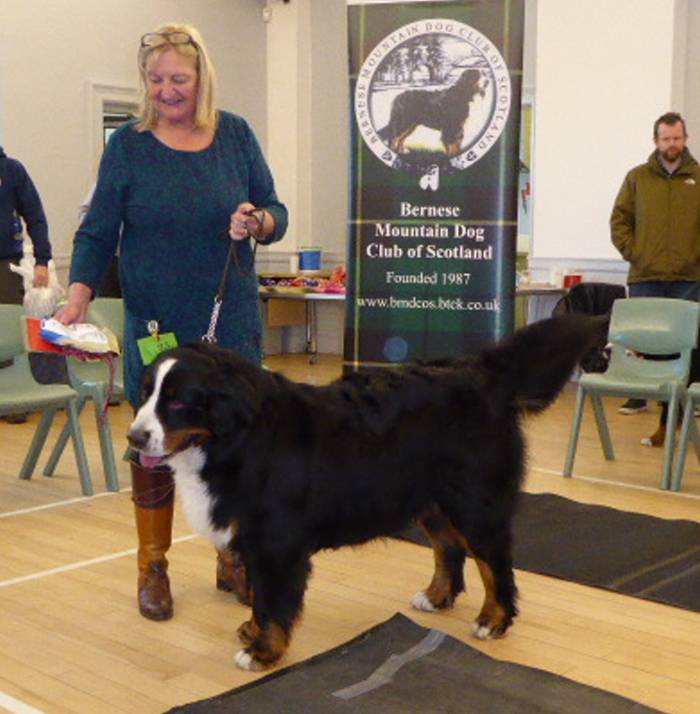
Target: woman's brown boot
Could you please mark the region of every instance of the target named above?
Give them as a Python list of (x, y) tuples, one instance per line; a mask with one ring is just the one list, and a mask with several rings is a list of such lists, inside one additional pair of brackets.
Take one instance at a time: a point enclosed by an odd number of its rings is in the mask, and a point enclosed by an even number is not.
[(232, 592), (241, 604), (248, 605), (252, 604), (245, 565), (240, 554), (236, 549), (230, 547), (223, 550), (217, 550), (217, 577), (216, 581), (217, 589), (227, 592)]
[(135, 460), (139, 457), (135, 455), (131, 461), (132, 485), (132, 499), (134, 503), (138, 540), (138, 595), (139, 611), (144, 617), (154, 620), (167, 620), (173, 616), (173, 604), (167, 572), (168, 562), (165, 555), (171, 544), (175, 486), (170, 468), (166, 466), (159, 466), (152, 469), (145, 468)]

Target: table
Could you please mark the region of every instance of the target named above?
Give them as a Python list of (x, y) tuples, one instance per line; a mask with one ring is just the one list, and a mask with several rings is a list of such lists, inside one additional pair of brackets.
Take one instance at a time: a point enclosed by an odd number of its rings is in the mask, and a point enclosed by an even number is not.
[(538, 303), (531, 298), (545, 297), (558, 298), (565, 296), (570, 291), (566, 288), (546, 283), (521, 283), (516, 289), (516, 297), (525, 297), (527, 314), (526, 319), (526, 324), (551, 316), (551, 309), (554, 306), (548, 301), (541, 301), (549, 304), (539, 305), (541, 313), (544, 306), (548, 308), (543, 314), (538, 314)]
[[(347, 296), (343, 293), (326, 293), (310, 292), (289, 288), (282, 290), (261, 286), (259, 290), (260, 299), (264, 302), (271, 299), (303, 301), (305, 308), (305, 318), (306, 352), (309, 356), (309, 364), (315, 364), (317, 357), (317, 322), (316, 307), (319, 302), (344, 301)], [(533, 297), (544, 296), (559, 297), (567, 294), (568, 289), (545, 283), (524, 283), (516, 288), (516, 296), (522, 296), (529, 300)]]
[(522, 283), (516, 287), (516, 296), (522, 296), (526, 297), (547, 295), (554, 296), (562, 296), (568, 294), (568, 289), (563, 287), (558, 287), (548, 283)]
[(329, 293), (307, 292), (301, 290), (291, 291), (282, 291), (260, 287), (259, 296), (263, 302), (272, 299), (304, 301), (305, 310), (306, 352), (309, 355), (309, 364), (315, 364), (317, 357), (317, 324), (316, 307), (318, 302), (345, 301), (345, 293)]

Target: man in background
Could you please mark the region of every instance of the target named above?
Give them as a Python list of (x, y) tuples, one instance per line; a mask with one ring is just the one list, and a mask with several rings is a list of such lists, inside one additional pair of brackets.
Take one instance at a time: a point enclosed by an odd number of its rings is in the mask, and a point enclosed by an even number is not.
[[(628, 172), (616, 198), (610, 221), (612, 241), (624, 259), (629, 262), (628, 287), (630, 297), (667, 297), (697, 301), (700, 297), (700, 167), (687, 148), (688, 137), (685, 122), (679, 113), (670, 112), (664, 114), (655, 121), (653, 134), (655, 149), (646, 162)], [(628, 399), (619, 410), (622, 414), (631, 414), (646, 410), (646, 400)]]

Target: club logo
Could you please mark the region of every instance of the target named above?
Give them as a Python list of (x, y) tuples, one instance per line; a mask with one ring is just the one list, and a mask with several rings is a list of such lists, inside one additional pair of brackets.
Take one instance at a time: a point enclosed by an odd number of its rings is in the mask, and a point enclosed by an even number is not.
[(391, 168), (418, 176), (421, 189), (435, 191), (439, 187), (440, 175), (462, 170), (476, 163), (495, 145), (506, 124), (510, 112), (511, 86), (508, 68), (500, 53), (489, 39), (469, 25), (446, 19), (427, 19), (405, 25), (383, 38), (367, 57), (358, 74), (354, 100), (356, 122), (363, 140), (376, 157)]

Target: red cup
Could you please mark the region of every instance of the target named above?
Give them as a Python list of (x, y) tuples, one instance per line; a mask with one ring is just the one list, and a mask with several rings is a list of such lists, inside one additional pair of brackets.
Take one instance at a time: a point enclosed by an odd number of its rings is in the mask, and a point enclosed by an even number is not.
[(582, 283), (582, 276), (579, 274), (566, 274), (563, 279), (563, 287), (567, 289), (571, 288), (575, 285)]

